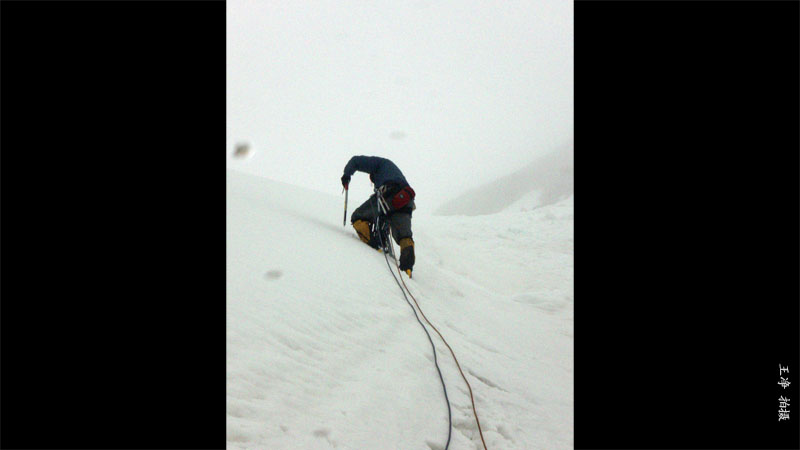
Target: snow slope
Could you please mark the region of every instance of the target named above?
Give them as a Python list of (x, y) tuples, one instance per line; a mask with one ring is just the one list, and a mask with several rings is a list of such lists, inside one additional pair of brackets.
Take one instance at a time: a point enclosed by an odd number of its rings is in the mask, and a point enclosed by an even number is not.
[[(268, 449), (443, 449), (447, 438), (447, 409), (428, 340), (393, 279), (383, 255), (359, 242), (350, 226), (342, 227), (343, 198), (228, 170), (227, 189), (227, 439), (229, 448)], [(472, 386), (488, 449), (573, 448), (573, 200), (571, 196), (535, 210), (515, 207), (483, 216), (415, 216), (413, 223), (417, 260), (413, 279), (405, 281), (428, 317), (449, 342)], [(446, 348), (431, 329), (452, 407), (453, 425), (451, 449), (482, 449), (466, 386)], [(350, 198), (348, 214), (365, 199)]]

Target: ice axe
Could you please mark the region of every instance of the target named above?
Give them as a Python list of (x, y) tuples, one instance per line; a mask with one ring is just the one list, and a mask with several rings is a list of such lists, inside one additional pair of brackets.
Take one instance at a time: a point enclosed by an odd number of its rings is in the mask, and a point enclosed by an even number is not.
[(343, 227), (346, 226), (347, 205), (349, 189), (348, 190), (345, 186), (342, 191), (345, 193), (344, 208)]

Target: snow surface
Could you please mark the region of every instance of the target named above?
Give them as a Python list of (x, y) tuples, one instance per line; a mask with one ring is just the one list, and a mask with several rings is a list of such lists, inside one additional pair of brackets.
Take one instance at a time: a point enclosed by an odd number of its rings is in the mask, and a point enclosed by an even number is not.
[[(447, 438), (447, 408), (428, 339), (392, 277), (383, 255), (359, 242), (351, 226), (342, 227), (343, 198), (230, 170), (227, 174), (227, 448), (270, 449), (443, 449)], [(417, 260), (412, 279), (404, 279), (429, 320), (439, 329), (454, 350), (474, 392), (480, 422), (488, 449), (561, 449), (573, 447), (573, 195), (569, 193), (548, 205), (524, 203), (542, 198), (542, 193), (528, 192), (499, 212), (477, 216), (454, 215), (438, 216), (414, 213), (413, 227)], [(482, 449), (466, 386), (447, 348), (431, 329), (454, 416), (450, 449)], [(349, 197), (348, 215), (365, 199)]]

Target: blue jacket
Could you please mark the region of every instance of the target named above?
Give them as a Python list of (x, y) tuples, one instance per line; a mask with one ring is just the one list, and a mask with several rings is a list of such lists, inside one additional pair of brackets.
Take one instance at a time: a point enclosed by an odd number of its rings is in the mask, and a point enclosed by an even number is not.
[(388, 182), (396, 182), (404, 186), (409, 185), (399, 168), (391, 161), (384, 158), (373, 156), (353, 156), (344, 168), (344, 174), (348, 176), (352, 176), (356, 170), (370, 174), (370, 178), (377, 189)]

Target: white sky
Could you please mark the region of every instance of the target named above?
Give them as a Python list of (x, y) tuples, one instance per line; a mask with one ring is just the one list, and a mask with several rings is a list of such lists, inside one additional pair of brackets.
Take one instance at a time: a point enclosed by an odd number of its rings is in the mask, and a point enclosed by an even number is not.
[[(573, 144), (573, 2), (561, 0), (494, 1), (458, 0), (289, 1), (227, 0), (227, 167), (320, 191), (340, 194), (342, 168), (353, 154), (386, 156), (397, 164), (417, 192), (418, 215), (422, 206), (429, 210), (475, 186), (496, 179), (561, 146)], [(366, 174), (357, 173), (352, 180), (350, 212), (372, 190)], [(245, 160), (231, 157), (236, 142), (249, 142), (253, 153)]]

